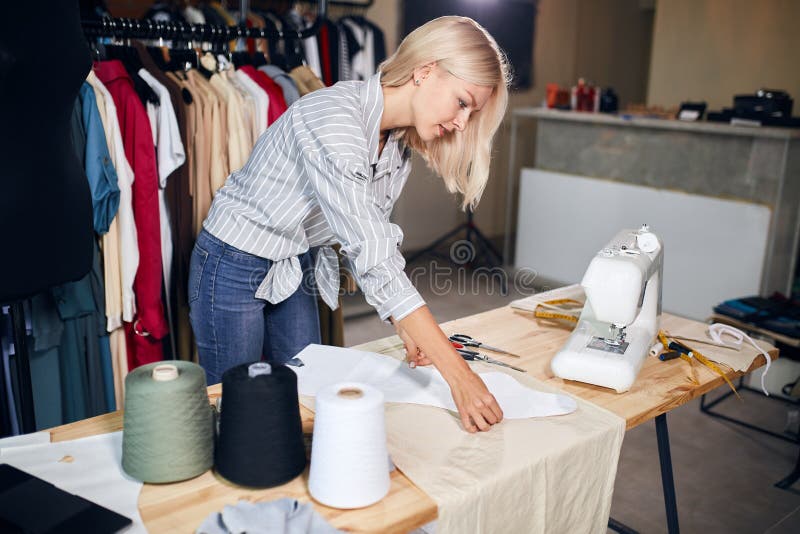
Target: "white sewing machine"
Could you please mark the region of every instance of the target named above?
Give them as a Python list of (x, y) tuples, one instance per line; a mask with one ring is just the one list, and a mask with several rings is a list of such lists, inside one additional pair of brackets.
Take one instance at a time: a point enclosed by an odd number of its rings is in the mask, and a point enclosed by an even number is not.
[(566, 344), (551, 361), (551, 367), (555, 375), (561, 378), (580, 381), (614, 389), (619, 393), (626, 391), (631, 387), (658, 332), (661, 310), (661, 282), (663, 267), (663, 242), (645, 224), (638, 230), (622, 230), (592, 259), (581, 283), (586, 295), (586, 301), (577, 325)]

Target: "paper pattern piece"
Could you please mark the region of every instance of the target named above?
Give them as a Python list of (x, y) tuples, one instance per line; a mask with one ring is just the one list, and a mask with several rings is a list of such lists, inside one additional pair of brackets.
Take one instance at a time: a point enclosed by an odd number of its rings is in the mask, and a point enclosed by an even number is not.
[[(392, 357), (358, 350), (320, 345), (310, 345), (296, 356), (305, 363), (304, 367), (290, 367), (298, 376), (298, 390), (301, 395), (314, 396), (323, 387), (340, 382), (360, 382), (374, 386), (384, 393), (386, 402), (395, 402), (427, 405), (457, 411), (448, 385), (440, 373), (432, 366), (409, 368), (404, 362)], [(577, 407), (575, 400), (567, 395), (540, 392), (519, 383), (513, 376), (500, 372), (478, 373), (497, 400), (504, 413), (505, 419), (520, 419), (571, 414)]]
[(9, 464), (40, 478), (64, 490), (96, 503), (133, 520), (133, 524), (123, 531), (127, 534), (147, 533), (138, 510), (138, 499), (143, 484), (127, 476), (121, 467), (122, 445), (122, 431), (62, 442), (9, 447), (0, 449), (0, 462)]

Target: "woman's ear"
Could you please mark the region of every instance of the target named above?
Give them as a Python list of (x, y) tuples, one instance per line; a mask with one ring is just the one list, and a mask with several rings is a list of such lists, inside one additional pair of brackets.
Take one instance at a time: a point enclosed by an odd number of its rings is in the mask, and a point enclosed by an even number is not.
[(419, 67), (415, 68), (413, 72), (413, 78), (415, 85), (420, 85), (433, 71), (438, 64), (434, 61)]

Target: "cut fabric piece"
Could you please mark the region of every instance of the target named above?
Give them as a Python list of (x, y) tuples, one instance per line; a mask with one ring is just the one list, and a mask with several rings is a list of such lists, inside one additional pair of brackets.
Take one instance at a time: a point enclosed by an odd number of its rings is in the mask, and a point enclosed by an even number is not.
[[(412, 369), (399, 360), (388, 356), (349, 349), (319, 345), (310, 345), (296, 356), (306, 365), (291, 368), (298, 376), (298, 390), (301, 395), (315, 396), (322, 388), (340, 382), (356, 382), (369, 384), (384, 392), (386, 402), (396, 402), (434, 406), (457, 412), (448, 384), (434, 367), (419, 367)], [(502, 408), (506, 419), (520, 419), (570, 414), (576, 410), (577, 404), (573, 398), (562, 394), (543, 393), (522, 385), (512, 376), (499, 372), (478, 373)]]

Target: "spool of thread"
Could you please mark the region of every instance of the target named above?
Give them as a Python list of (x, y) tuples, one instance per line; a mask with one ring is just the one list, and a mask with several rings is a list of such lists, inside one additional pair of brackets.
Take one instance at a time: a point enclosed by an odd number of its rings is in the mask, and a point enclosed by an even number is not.
[(344, 509), (361, 508), (378, 502), (388, 493), (390, 485), (383, 402), (383, 393), (370, 385), (356, 383), (340, 383), (321, 389), (317, 395), (309, 480), (309, 492), (314, 499), (327, 506)]
[(657, 342), (650, 348), (649, 353), (649, 355), (655, 357), (659, 356), (660, 353), (665, 350), (665, 348), (661, 342)]
[(153, 363), (142, 366), (129, 373), (125, 380), (125, 403), (122, 451), (122, 466), (125, 472), (135, 479), (150, 483), (166, 483), (180, 481), (199, 476), (213, 465), (214, 425), (213, 411), (207, 397), (205, 372), (200, 366), (191, 362), (174, 361), (169, 363)]
[(215, 468), (220, 475), (229, 481), (244, 486), (264, 488), (280, 485), (298, 476), (305, 469), (306, 461), (298, 399), (297, 378), (294, 372), (282, 365), (271, 365), (258, 362), (234, 367), (224, 373), (222, 379), (222, 408), (220, 418), (220, 429), (215, 456)]

